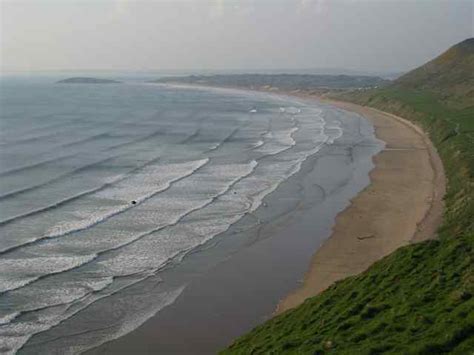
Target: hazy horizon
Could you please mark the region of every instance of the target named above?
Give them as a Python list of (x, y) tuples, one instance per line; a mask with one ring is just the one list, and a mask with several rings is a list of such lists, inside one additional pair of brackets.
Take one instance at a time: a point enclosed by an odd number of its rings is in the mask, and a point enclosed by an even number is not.
[(1, 0), (1, 73), (16, 72), (82, 71), (230, 71), (270, 71), (274, 70), (305, 71), (317, 69), (351, 71), (362, 73), (389, 73), (406, 71), (426, 62), (456, 43), (473, 36), (473, 2), (469, 0), (445, 1), (394, 1), (342, 0), (338, 1), (312, 0), (260, 0), (225, 1), (221, 0), (155, 1), (100, 0), (95, 1), (55, 0)]

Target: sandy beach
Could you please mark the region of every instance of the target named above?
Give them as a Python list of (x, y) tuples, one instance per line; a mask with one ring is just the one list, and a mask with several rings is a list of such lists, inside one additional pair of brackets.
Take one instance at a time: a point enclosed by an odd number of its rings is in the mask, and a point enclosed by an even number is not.
[[(223, 349), (235, 339), (272, 316), (280, 300), (299, 287), (313, 255), (329, 236), (337, 214), (349, 206), (351, 199), (370, 184), (369, 173), (374, 167), (372, 157), (383, 148), (383, 143), (375, 137), (373, 126), (359, 115), (315, 103), (326, 112), (325, 119), (329, 128), (339, 125), (344, 133), (334, 144), (326, 144), (320, 151), (306, 159), (300, 171), (279, 185), (278, 189), (264, 199), (265, 205), (243, 218), (228, 230), (186, 257), (183, 261), (157, 274), (155, 285), (148, 281), (127, 291), (131, 298), (147, 289), (159, 293), (177, 285), (185, 284), (186, 288), (174, 303), (164, 308), (138, 328), (126, 335), (89, 351), (87, 354), (132, 353), (197, 354), (211, 354)], [(284, 100), (295, 100), (286, 96), (280, 96)], [(298, 97), (294, 103), (302, 103)]]
[[(403, 245), (436, 237), (436, 230), (442, 220), (443, 200), (445, 189), (445, 177), (442, 163), (430, 140), (420, 128), (403, 118), (374, 109), (344, 102), (318, 98), (319, 100), (346, 110), (356, 112), (367, 118), (374, 125), (376, 136), (386, 143), (385, 149), (374, 157), (375, 168), (370, 173), (371, 184), (352, 200), (350, 206), (338, 215), (332, 234), (317, 251), (313, 257), (302, 286), (279, 303), (276, 313), (280, 313), (297, 306), (307, 298), (318, 294), (338, 280), (363, 272), (375, 262)], [(312, 96), (298, 95), (307, 98)]]
[[(205, 248), (187, 258), (187, 263), (160, 274), (164, 284), (175, 279), (190, 280), (189, 284), (181, 297), (137, 329), (123, 337), (91, 350), (87, 354), (124, 353), (156, 353), (205, 354), (214, 353), (272, 315), (294, 307), (328, 287), (337, 280), (362, 272), (379, 259), (403, 245), (433, 237), (441, 219), (444, 175), (440, 160), (429, 140), (419, 128), (400, 118), (373, 109), (301, 94), (287, 93), (308, 100), (313, 100), (364, 116), (373, 125), (376, 137), (385, 143), (385, 148), (364, 133), (364, 140), (358, 144), (347, 135), (339, 143), (329, 146), (306, 161), (300, 173), (289, 179), (267, 200), (268, 207), (257, 210), (257, 217), (264, 222), (260, 228), (243, 232), (239, 223), (218, 239), (219, 248)], [(233, 250), (231, 257), (226, 256), (215, 266), (207, 266), (210, 260), (220, 260), (219, 250)], [(357, 124), (348, 130), (357, 130)]]

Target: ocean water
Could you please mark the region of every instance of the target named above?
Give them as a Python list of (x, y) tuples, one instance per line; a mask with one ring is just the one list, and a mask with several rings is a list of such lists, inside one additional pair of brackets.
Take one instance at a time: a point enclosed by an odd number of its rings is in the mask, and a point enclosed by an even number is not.
[[(161, 270), (183, 262), (185, 256), (224, 232), (231, 226), (260, 207), (264, 198), (300, 169), (303, 162), (322, 148), (337, 141), (344, 134), (340, 121), (343, 114), (335, 109), (282, 96), (225, 89), (202, 89), (156, 85), (134, 82), (115, 85), (55, 84), (51, 78), (4, 78), (1, 82), (0, 107), (0, 353), (14, 353), (26, 347), (33, 337), (54, 330), (66, 339), (60, 353), (77, 353), (128, 333), (178, 298), (184, 286), (154, 293), (153, 282), (142, 288), (136, 286), (145, 280), (158, 277)], [(80, 337), (69, 324), (81, 318), (90, 325), (92, 336)], [(116, 307), (105, 316), (97, 317), (107, 303)], [(113, 319), (114, 323), (101, 324), (103, 319)]]

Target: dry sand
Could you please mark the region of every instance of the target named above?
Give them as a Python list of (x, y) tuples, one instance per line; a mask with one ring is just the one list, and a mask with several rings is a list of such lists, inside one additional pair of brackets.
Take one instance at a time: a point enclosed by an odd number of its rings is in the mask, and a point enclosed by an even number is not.
[[(346, 110), (359, 113), (371, 121), (375, 128), (376, 136), (386, 143), (386, 148), (374, 157), (375, 168), (370, 172), (371, 184), (352, 200), (350, 206), (337, 216), (332, 235), (323, 244), (313, 256), (309, 270), (305, 276), (303, 285), (280, 302), (276, 312), (279, 313), (299, 305), (309, 297), (317, 295), (336, 281), (362, 272), (375, 262), (401, 246), (435, 237), (437, 228), (442, 220), (443, 202), (445, 187), (445, 179), (442, 163), (433, 145), (421, 129), (405, 119), (378, 110), (349, 103), (323, 99), (319, 100)], [(311, 96), (297, 95), (307, 98)]]

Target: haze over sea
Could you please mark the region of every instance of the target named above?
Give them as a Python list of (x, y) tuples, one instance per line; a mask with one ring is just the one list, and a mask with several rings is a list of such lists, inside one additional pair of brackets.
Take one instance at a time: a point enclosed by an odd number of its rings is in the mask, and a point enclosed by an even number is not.
[[(185, 256), (201, 247), (244, 217), (253, 215), (266, 196), (299, 170), (306, 159), (342, 136), (341, 116), (354, 121), (355, 116), (335, 109), (282, 96), (223, 89), (201, 89), (148, 84), (132, 81), (120, 84), (56, 84), (56, 77), (9, 77), (2, 79), (1, 91), (0, 210), (0, 340), (3, 352), (12, 353), (20, 349), (36, 334), (58, 329), (66, 348), (73, 352), (83, 351), (130, 332), (177, 298), (187, 284), (182, 284), (153, 292), (146, 286), (132, 297), (119, 297), (120, 293), (157, 275), (165, 267), (186, 262)], [(74, 324), (82, 320), (89, 323), (90, 334), (83, 336), (77, 332)], [(244, 228), (252, 228), (263, 222), (256, 216)], [(112, 297), (115, 302), (103, 302)], [(98, 308), (103, 314), (97, 318)]]

